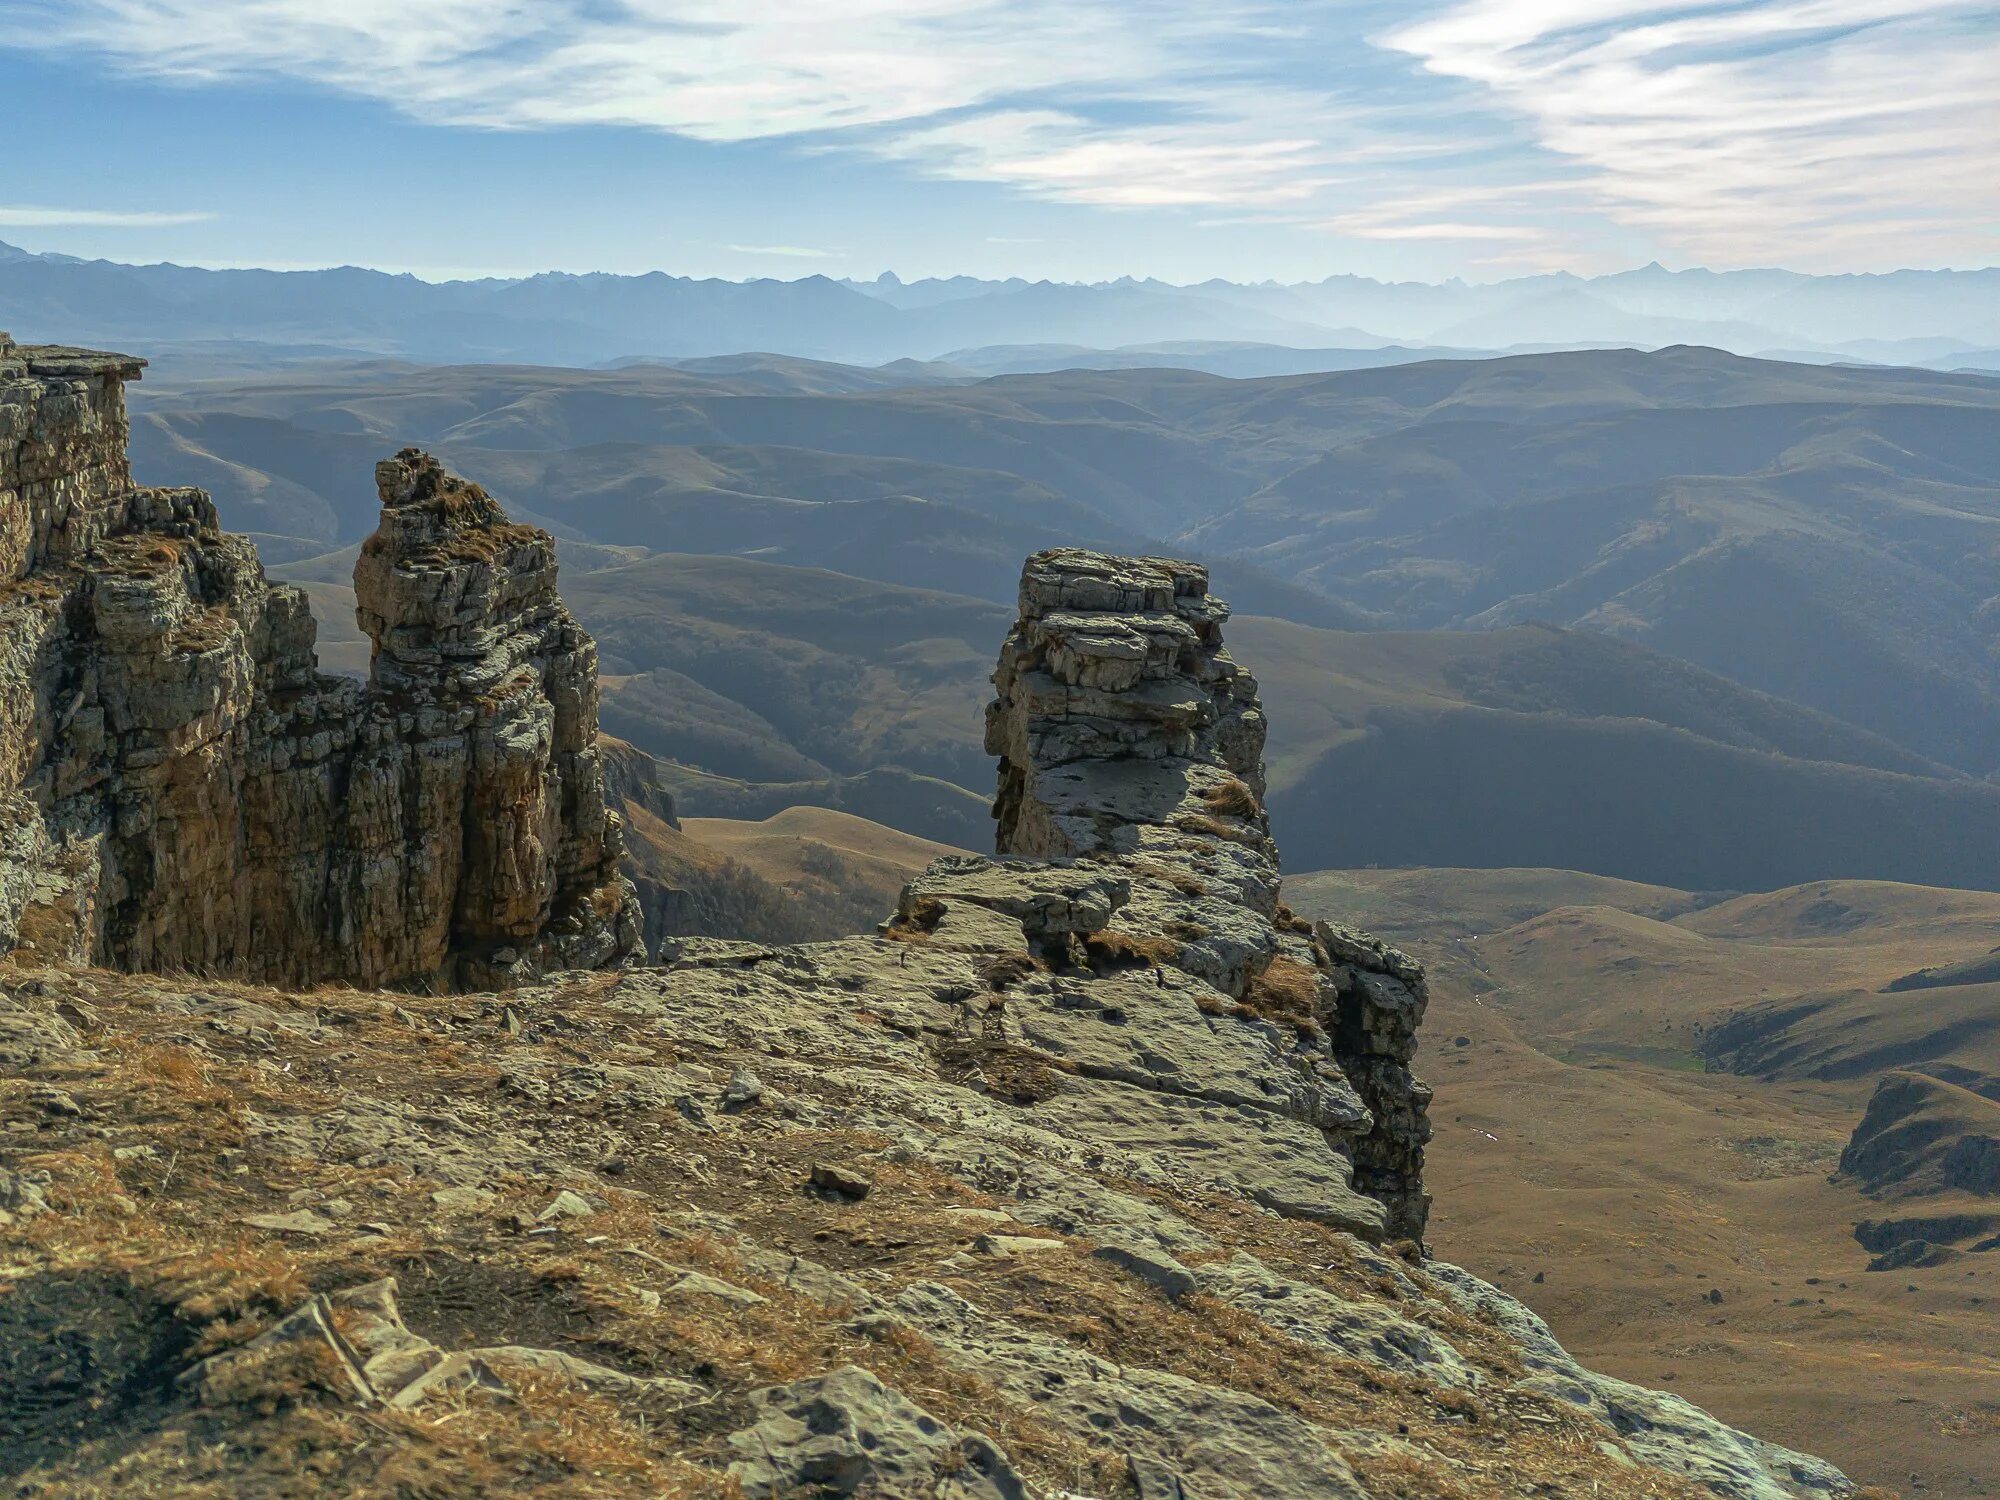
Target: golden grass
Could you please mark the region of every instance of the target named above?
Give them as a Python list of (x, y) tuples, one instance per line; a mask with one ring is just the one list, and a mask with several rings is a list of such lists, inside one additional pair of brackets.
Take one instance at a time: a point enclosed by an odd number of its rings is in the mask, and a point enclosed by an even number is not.
[(1281, 955), (1273, 958), (1264, 970), (1253, 978), (1237, 1007), (1239, 1012), (1292, 1027), (1309, 1034), (1318, 1035), (1322, 1028), (1319, 1006), (1320, 975), (1317, 970)]
[(1173, 826), (1183, 832), (1251, 846), (1259, 846), (1267, 843), (1267, 835), (1259, 829), (1228, 822), (1211, 815), (1191, 813), (1182, 813), (1173, 820)]
[(1114, 929), (1105, 929), (1088, 935), (1084, 940), (1085, 953), (1093, 969), (1108, 970), (1137, 966), (1150, 967), (1165, 967), (1177, 965), (1183, 945), (1167, 935), (1134, 934)]
[(1003, 992), (1011, 985), (1046, 970), (1046, 966), (1026, 953), (996, 956), (981, 963), (978, 970), (979, 976), (989, 989), (995, 992)]
[(1263, 813), (1263, 807), (1252, 788), (1240, 779), (1231, 778), (1201, 792), (1201, 799), (1211, 812), (1223, 816), (1247, 819), (1259, 816)]

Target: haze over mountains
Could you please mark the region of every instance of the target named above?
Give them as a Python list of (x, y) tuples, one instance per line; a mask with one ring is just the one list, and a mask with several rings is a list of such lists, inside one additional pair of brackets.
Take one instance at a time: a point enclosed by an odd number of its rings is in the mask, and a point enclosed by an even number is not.
[(519, 279), (431, 282), (352, 267), (288, 272), (129, 265), (0, 247), (0, 322), (25, 337), (40, 334), (162, 353), (181, 345), (245, 361), (259, 345), (267, 358), (368, 355), (409, 359), (591, 365), (630, 357), (693, 358), (755, 350), (864, 364), (910, 359), (938, 362), (934, 378), (961, 378), (1008, 368), (1140, 363), (1186, 365), (1242, 376), (1400, 361), (1414, 345), (1442, 351), (1698, 343), (1743, 353), (1954, 368), (2000, 368), (2000, 269), (1819, 276), (1779, 270), (1670, 272), (1656, 264), (1609, 276), (1537, 275), (1493, 283), (1387, 283), (1346, 275), (1288, 285), (1212, 280), (1189, 286), (1129, 278), (1093, 284), (967, 278), (843, 281), (815, 275), (791, 281), (552, 273)]
[(2000, 703), (1990, 673), (2000, 613), (2000, 381), (1975, 375), (1808, 366), (1679, 349), (1554, 353), (1238, 381), (1188, 370), (1063, 371), (942, 384), (929, 375), (763, 356), (617, 368), (331, 366), (246, 379), (173, 384), (171, 359), (137, 395), (133, 448), (140, 473), (202, 482), (277, 570), (313, 592), (330, 661), (360, 666), (346, 582), (374, 509), (369, 464), (405, 442), (422, 443), (564, 539), (565, 592), (604, 649), (606, 728), (665, 760), (687, 813), (763, 818), (798, 802), (838, 807), (944, 843), (983, 847), (987, 788), (977, 715), (1024, 551), (1058, 542), (1198, 555), (1240, 612), (1232, 634), (1263, 675), (1273, 723), (1273, 803), (1295, 868), (1392, 863), (1562, 866), (1693, 889), (1756, 889), (1838, 875), (2000, 888)]

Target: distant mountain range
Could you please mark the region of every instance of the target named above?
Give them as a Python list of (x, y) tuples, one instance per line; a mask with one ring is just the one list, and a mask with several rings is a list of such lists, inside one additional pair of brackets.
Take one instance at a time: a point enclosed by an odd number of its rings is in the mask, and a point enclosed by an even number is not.
[(0, 324), (21, 337), (138, 347), (193, 363), (220, 355), (241, 365), (257, 345), (270, 363), (329, 357), (594, 365), (630, 358), (689, 359), (755, 350), (867, 365), (907, 359), (941, 363), (940, 379), (1027, 368), (1126, 367), (1147, 361), (1241, 375), (1349, 368), (1454, 352), (1695, 343), (1744, 353), (1946, 368), (2000, 368), (2000, 268), (1824, 277), (1784, 271), (1668, 271), (1658, 265), (1589, 279), (1564, 273), (1486, 283), (1385, 283), (1350, 275), (1297, 284), (1132, 280), (1085, 284), (982, 279), (731, 281), (665, 275), (562, 274), (435, 283), (353, 267), (285, 272), (129, 265), (0, 247)]

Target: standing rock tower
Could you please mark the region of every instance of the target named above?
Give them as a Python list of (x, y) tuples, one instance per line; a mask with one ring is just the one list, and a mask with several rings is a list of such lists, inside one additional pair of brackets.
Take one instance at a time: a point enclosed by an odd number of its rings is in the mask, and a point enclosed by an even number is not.
[(1421, 1241), (1429, 1203), (1421, 1179), (1430, 1092), (1409, 1069), (1428, 995), (1421, 967), (1404, 954), (1346, 929), (1299, 919), (1281, 902), (1278, 854), (1263, 805), (1265, 720), (1254, 679), (1231, 659), (1221, 640), (1228, 607), (1209, 593), (1206, 569), (1187, 562), (1058, 549), (1029, 557), (1022, 576), (1017, 621), (1001, 650), (985, 745), (999, 760), (996, 844), (1000, 854), (1110, 865), (1129, 878), (1129, 894), (1105, 928), (1158, 951), (1161, 934), (1172, 936), (1170, 961), (1253, 1011), (1291, 1023), (1319, 1043), (1366, 1113), (1328, 1125), (1353, 1158), (1355, 1188), (1384, 1203), (1390, 1233)]
[(596, 747), (596, 650), (556, 596), (553, 543), (544, 532), (511, 524), (493, 500), (411, 449), (378, 468), (384, 518), (356, 570), (358, 612), (377, 649), (367, 685), (318, 672), (311, 614), (299, 589), (267, 583), (250, 541), (223, 533), (203, 491), (136, 487), (130, 477), (123, 386), (145, 363), (127, 356), (16, 343), (0, 333), (0, 950), (127, 968), (217, 973), (298, 986), (338, 980), (368, 986), (495, 987), (559, 968), (616, 964), (637, 953), (637, 903), (617, 870), (621, 825), (605, 808)]

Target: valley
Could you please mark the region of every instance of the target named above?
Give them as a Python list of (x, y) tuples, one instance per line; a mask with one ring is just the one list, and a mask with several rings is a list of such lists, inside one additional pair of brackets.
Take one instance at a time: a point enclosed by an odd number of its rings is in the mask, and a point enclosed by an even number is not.
[[(2000, 1310), (2000, 1244), (1971, 1249), (2000, 1232), (2000, 1197), (1939, 1190), (1923, 1179), (1843, 1174), (1841, 1158), (1886, 1067), (1965, 1077), (2000, 1093), (1994, 1046), (2000, 1006), (1991, 987), (1973, 986), (1963, 1004), (1984, 1028), (1947, 1026), (1934, 990), (1878, 993), (1917, 966), (1986, 955), (2000, 936), (2000, 896), (1879, 883), (1825, 882), (1726, 901), (1561, 870), (1333, 870), (1289, 877), (1287, 895), (1305, 913), (1332, 913), (1392, 936), (1430, 967), (1435, 1005), (1422, 1067), (1436, 1091), (1432, 1161), (1438, 1247), (1531, 1303), (1564, 1339), (1625, 1377), (1673, 1390), (1732, 1419), (1835, 1455), (1853, 1473), (1911, 1495), (1989, 1495), (2000, 1491), (2000, 1367), (1990, 1334)], [(1796, 1011), (1788, 1045), (1739, 1046), (1747, 1019)], [(1914, 1258), (1894, 1253), (1955, 1214), (1967, 1219), (1951, 1244)], [(1814, 1019), (1826, 1003), (1846, 1006), (1836, 1025)]]
[(133, 432), (139, 472), (187, 474), (212, 486), (227, 520), (255, 535), (273, 572), (312, 594), (329, 664), (357, 673), (363, 651), (344, 592), (372, 502), (355, 477), (384, 445), (421, 440), (558, 536), (566, 585), (605, 652), (607, 727), (666, 761), (691, 814), (762, 818), (801, 802), (833, 806), (945, 843), (980, 842), (978, 707), (1022, 552), (1051, 541), (1193, 555), (1211, 566), (1273, 698), (1273, 792), (1295, 859), (1315, 865), (1551, 866), (1700, 890), (1764, 890), (1825, 876), (2000, 887), (2000, 700), (1990, 686), (2000, 587), (2000, 383), (1974, 375), (1778, 363), (1686, 348), (1570, 352), (1240, 380), (1184, 369), (1063, 370), (952, 383), (913, 373), (762, 355), (593, 370), (329, 364), (245, 379), (175, 379), (144, 389)]

